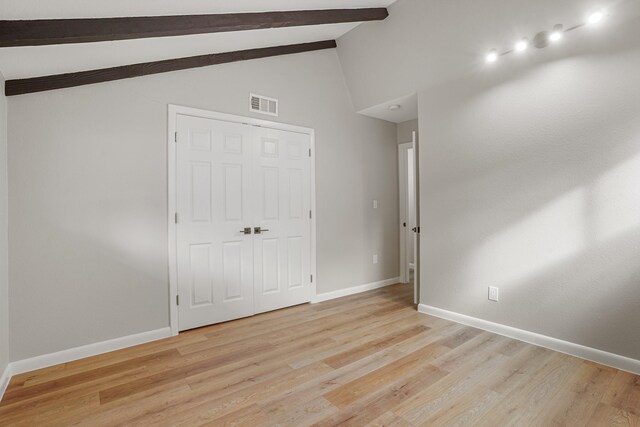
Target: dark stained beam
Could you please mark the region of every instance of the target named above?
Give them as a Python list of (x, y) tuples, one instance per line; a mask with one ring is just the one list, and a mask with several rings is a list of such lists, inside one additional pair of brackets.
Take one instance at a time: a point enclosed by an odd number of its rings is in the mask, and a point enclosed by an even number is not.
[(94, 42), (198, 34), (300, 26), (383, 20), (388, 16), (387, 8), (366, 8), (364, 9), (341, 9), (290, 11), (201, 15), (157, 16), (106, 18), (28, 20), (0, 20), (0, 47), (25, 46)]
[(136, 64), (117, 67), (63, 74), (21, 79), (9, 80), (5, 81), (5, 96), (11, 96), (67, 88), (135, 77), (227, 63), (269, 57), (335, 48), (337, 43), (333, 40), (315, 42), (245, 50), (189, 57)]

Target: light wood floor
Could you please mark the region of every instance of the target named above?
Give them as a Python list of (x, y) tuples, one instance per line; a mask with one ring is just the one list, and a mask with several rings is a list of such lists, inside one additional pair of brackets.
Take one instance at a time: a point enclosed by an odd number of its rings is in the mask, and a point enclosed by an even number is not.
[(493, 426), (640, 426), (640, 377), (465, 326), (417, 313), (411, 303), (411, 286), (396, 285), (382, 289), (319, 304), (295, 307), (250, 318), (190, 331), (175, 337), (14, 377), (0, 406), (0, 425), (85, 425), (242, 426), (307, 425), (400, 426), (420, 425)]

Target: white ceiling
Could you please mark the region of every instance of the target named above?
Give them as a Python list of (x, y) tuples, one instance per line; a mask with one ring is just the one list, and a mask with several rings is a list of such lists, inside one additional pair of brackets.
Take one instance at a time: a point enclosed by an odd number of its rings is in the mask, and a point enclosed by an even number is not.
[(354, 28), (355, 24), (335, 24), (309, 27), (302, 27), (195, 35), (130, 40), (107, 42), (9, 48), (0, 48), (0, 68), (6, 79), (31, 77), (110, 67), (129, 64), (184, 57), (239, 50), (333, 39)]
[[(253, 48), (318, 41), (338, 38), (359, 24), (348, 23), (327, 25), (182, 36), (93, 43), (22, 47), (0, 48), (0, 70), (6, 79), (13, 79), (63, 73), (159, 60)], [(184, 0), (108, 0), (0, 0), (0, 19), (26, 19), (174, 15), (316, 9), (382, 7), (390, 6), (395, 0)]]
[[(384, 120), (395, 123), (400, 123), (418, 118), (418, 107), (417, 94), (412, 94), (397, 99), (391, 100), (375, 106), (359, 111), (360, 114)], [(397, 105), (401, 107), (392, 111), (389, 107), (392, 105)]]

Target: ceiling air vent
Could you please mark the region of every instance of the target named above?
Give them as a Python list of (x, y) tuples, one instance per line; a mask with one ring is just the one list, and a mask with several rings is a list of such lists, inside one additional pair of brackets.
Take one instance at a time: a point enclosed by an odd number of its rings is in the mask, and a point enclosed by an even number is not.
[(276, 99), (254, 94), (250, 94), (250, 111), (263, 114), (274, 116), (278, 116), (278, 100)]

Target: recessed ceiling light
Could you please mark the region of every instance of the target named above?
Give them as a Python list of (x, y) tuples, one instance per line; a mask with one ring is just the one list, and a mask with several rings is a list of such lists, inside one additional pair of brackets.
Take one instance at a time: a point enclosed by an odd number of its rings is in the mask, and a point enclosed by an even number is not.
[(527, 49), (529, 45), (529, 42), (527, 38), (523, 38), (522, 40), (518, 41), (515, 45), (515, 51), (520, 52), (521, 52)]
[(394, 111), (398, 110), (402, 108), (401, 105), (395, 104), (391, 105), (389, 105), (388, 109), (392, 111)]
[(496, 62), (498, 58), (498, 54), (497, 50), (494, 49), (490, 51), (486, 58), (486, 61), (490, 63)]
[(596, 11), (590, 15), (587, 21), (588, 25), (594, 25), (599, 23), (603, 21), (606, 15), (604, 11)]

